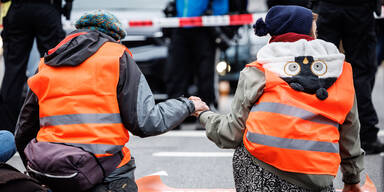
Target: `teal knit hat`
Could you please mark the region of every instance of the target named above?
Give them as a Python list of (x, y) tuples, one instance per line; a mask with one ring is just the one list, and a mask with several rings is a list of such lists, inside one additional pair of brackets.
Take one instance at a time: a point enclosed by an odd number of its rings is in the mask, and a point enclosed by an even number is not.
[(97, 30), (106, 34), (112, 37), (116, 40), (118, 40), (122, 39), (126, 36), (126, 32), (124, 30), (120, 21), (112, 14), (104, 10), (97, 10), (90, 12), (86, 13), (79, 18), (75, 23), (75, 27), (78, 29), (84, 29)]

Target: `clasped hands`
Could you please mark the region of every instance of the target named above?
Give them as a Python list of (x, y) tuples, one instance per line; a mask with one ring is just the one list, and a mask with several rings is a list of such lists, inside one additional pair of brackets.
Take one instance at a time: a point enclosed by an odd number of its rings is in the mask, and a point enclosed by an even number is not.
[(195, 109), (194, 113), (191, 115), (197, 117), (199, 116), (201, 112), (208, 110), (209, 110), (209, 108), (207, 104), (198, 97), (194, 96), (190, 96), (192, 97), (187, 98), (193, 102)]

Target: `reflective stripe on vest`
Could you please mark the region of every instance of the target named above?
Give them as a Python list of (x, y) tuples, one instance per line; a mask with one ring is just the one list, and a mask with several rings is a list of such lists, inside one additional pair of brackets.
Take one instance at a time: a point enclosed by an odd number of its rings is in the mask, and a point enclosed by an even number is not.
[(265, 102), (264, 103), (260, 103), (252, 107), (251, 112), (261, 111), (266, 112), (278, 113), (286, 115), (294, 116), (302, 119), (305, 120), (314, 122), (319, 123), (331, 125), (337, 128), (340, 127), (338, 123), (327, 118), (321, 115), (317, 115), (309, 111), (292, 106), (287, 105), (279, 103)]
[(127, 163), (131, 158), (129, 149), (123, 146), (129, 141), (129, 133), (122, 123), (117, 97), (117, 86), (119, 78), (119, 74), (120, 58), (125, 51), (130, 52), (121, 44), (110, 42), (106, 42), (90, 57), (82, 63), (76, 66), (69, 66), (53, 67), (45, 64), (43, 59), (41, 59), (38, 73), (28, 80), (28, 84), (31, 88), (38, 98), (39, 103), (40, 129), (36, 138), (37, 141), (58, 143), (62, 143), (79, 147), (93, 153), (98, 157), (111, 156), (122, 152), (123, 158), (118, 166), (119, 167)]
[(79, 114), (61, 115), (44, 117), (40, 118), (40, 126), (44, 127), (47, 126), (61, 125), (78, 124), (109, 124), (122, 123), (120, 114), (119, 113), (107, 114), (101, 114), (98, 113), (94, 114)]
[(326, 142), (295, 139), (282, 138), (255, 133), (247, 132), (247, 139), (252, 142), (255, 143), (272, 147), (276, 147), (281, 148), (297, 150), (313, 151), (322, 152), (335, 153), (339, 153), (339, 144), (337, 143)]
[(333, 85), (328, 90), (329, 97), (321, 102), (315, 95), (296, 91), (290, 88), (288, 84), (275, 74), (265, 69), (261, 69), (259, 64), (253, 65), (264, 71), (266, 79), (266, 85), (263, 93), (251, 110), (248, 117), (243, 142), (248, 151), (256, 158), (281, 170), (290, 172), (310, 174), (319, 174), (336, 175), (340, 163), (339, 146), (338, 142), (340, 137), (338, 132), (339, 124), (343, 123), (353, 104), (354, 94), (352, 71), (350, 64), (344, 63), (343, 68), (343, 72)]
[(124, 146), (125, 145), (116, 145), (98, 144), (87, 144), (73, 143), (69, 143), (67, 142), (66, 144), (74, 146), (79, 147), (87, 151), (89, 151), (97, 155), (104, 154), (114, 154), (121, 151)]

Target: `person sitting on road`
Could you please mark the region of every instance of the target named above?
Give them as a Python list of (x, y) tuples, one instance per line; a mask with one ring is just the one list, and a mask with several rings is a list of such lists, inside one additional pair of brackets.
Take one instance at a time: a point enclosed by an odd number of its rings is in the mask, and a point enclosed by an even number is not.
[(360, 173), (363, 169), (363, 162), (364, 152), (360, 146), (359, 131), (360, 127), (356, 104), (351, 65), (344, 61), (345, 57), (333, 44), (316, 38), (316, 15), (306, 8), (298, 6), (274, 6), (268, 11), (264, 22), (261, 17), (254, 26), (256, 35), (263, 36), (269, 33), (271, 37), (269, 43), (260, 49), (257, 54), (257, 61), (250, 63), (241, 71), (238, 86), (233, 100), (231, 113), (222, 115), (211, 111), (197, 112), (201, 124), (205, 127), (208, 138), (221, 148), (234, 148), (233, 169), (235, 184), (237, 192), (253, 191), (336, 191), (333, 187), (333, 180), (337, 173), (340, 164), (343, 175), (344, 191), (362, 191), (359, 185), (360, 179)]
[(30, 175), (47, 185), (54, 191), (138, 191), (134, 176), (135, 161), (126, 145), (129, 139), (128, 131), (137, 136), (144, 137), (159, 135), (168, 131), (180, 124), (187, 117), (196, 111), (208, 109), (207, 105), (201, 101), (193, 101), (186, 98), (170, 99), (155, 105), (154, 98), (145, 78), (135, 62), (131, 53), (125, 46), (119, 43), (126, 34), (119, 20), (111, 13), (101, 10), (97, 10), (85, 14), (78, 19), (75, 24), (76, 30), (71, 33), (45, 56), (41, 59), (37, 73), (28, 80), (29, 90), (18, 121), (16, 131), (16, 146), (23, 162)]

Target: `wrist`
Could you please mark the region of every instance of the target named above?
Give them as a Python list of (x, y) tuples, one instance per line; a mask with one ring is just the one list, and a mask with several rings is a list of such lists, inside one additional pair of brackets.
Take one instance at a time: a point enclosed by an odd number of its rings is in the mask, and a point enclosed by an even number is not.
[(195, 111), (195, 106), (192, 100), (190, 100), (182, 96), (175, 99), (178, 100), (186, 104), (188, 111), (189, 114), (193, 114)]
[(210, 111), (211, 110), (205, 110), (201, 112), (198, 114), (198, 119), (200, 122), (200, 118), (203, 113)]

